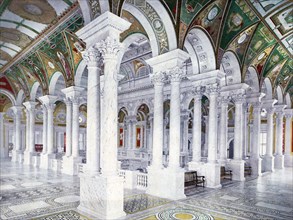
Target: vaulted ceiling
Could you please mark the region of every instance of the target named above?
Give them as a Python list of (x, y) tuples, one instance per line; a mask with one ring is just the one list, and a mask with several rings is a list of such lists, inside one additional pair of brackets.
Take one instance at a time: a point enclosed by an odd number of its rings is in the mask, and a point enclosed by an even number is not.
[[(260, 88), (265, 78), (269, 78), (274, 88), (281, 86), (284, 94), (289, 93), (292, 100), (293, 92), (293, 63), (292, 59), (293, 51), (293, 25), (292, 18), (293, 2), (288, 0), (187, 0), (159, 0), (155, 1), (135, 0), (88, 0), (86, 6), (84, 1), (68, 0), (0, 0), (0, 24), (1, 28), (0, 43), (0, 65), (1, 71), (0, 88), (10, 89), (16, 95), (21, 88), (27, 97), (36, 81), (40, 84), (44, 94), (48, 94), (50, 81), (55, 72), (59, 72), (64, 76), (66, 86), (73, 85), (75, 72), (82, 58), (80, 52), (84, 50), (85, 44), (76, 37), (74, 33), (88, 22), (101, 14), (105, 8), (132, 23), (130, 29), (121, 34), (121, 41), (134, 34), (140, 33), (141, 37), (131, 44), (122, 61), (121, 74), (128, 76), (123, 80), (128, 80), (139, 75), (147, 74), (146, 70), (138, 71), (146, 67), (144, 60), (151, 57), (153, 48), (147, 28), (151, 28), (158, 43), (156, 50), (160, 55), (176, 48), (170, 42), (170, 29), (174, 29), (176, 47), (185, 49), (185, 38), (193, 28), (200, 28), (209, 36), (215, 55), (216, 67), (220, 68), (224, 52), (230, 51), (235, 54), (239, 63), (243, 82), (249, 68), (253, 67), (257, 71)], [(85, 18), (84, 7), (88, 9), (88, 13)], [(166, 20), (165, 15), (169, 16)]]

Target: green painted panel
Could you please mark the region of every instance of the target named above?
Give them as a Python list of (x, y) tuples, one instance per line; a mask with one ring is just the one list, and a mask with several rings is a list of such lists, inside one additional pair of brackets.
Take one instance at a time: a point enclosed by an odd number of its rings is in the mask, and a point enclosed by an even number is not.
[(236, 1), (232, 1), (228, 12), (223, 31), (220, 46), (221, 48), (226, 49), (232, 39), (248, 27), (259, 20), (257, 16), (246, 2), (247, 1), (241, 0), (234, 0)]
[(277, 64), (284, 59), (286, 59), (288, 56), (287, 52), (279, 45), (271, 52), (270, 56), (265, 65), (264, 71), (263, 72), (263, 76), (266, 77), (268, 73), (269, 73), (271, 69), (273, 69), (276, 65)]
[(196, 15), (203, 7), (203, 6), (207, 4), (210, 0), (182, 0), (181, 13), (181, 15), (180, 20), (187, 25), (188, 25), (191, 23), (193, 19)]

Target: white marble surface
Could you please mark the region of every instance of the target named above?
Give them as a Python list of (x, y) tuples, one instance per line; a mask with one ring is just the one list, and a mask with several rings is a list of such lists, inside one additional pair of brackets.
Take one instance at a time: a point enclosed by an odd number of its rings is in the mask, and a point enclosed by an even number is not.
[(65, 196), (57, 198), (53, 201), (60, 203), (69, 203), (76, 202), (80, 200), (79, 196)]
[(35, 201), (37, 202), (33, 202), (21, 204), (19, 205), (9, 206), (9, 209), (16, 213), (20, 213), (29, 211), (41, 208), (47, 208), (51, 206), (47, 203), (43, 201)]

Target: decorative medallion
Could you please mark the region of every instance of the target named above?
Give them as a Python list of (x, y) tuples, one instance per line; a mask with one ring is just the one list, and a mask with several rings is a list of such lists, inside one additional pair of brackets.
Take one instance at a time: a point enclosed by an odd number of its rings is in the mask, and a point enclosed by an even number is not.
[(181, 219), (190, 220), (212, 220), (214, 219), (211, 215), (202, 213), (194, 210), (179, 208), (175, 208), (177, 209), (165, 210), (156, 214), (157, 219), (160, 220), (183, 220)]
[(53, 20), (57, 18), (57, 15), (54, 8), (46, 1), (42, 0), (28, 0), (22, 1), (16, 0), (12, 0), (8, 8), (10, 11), (16, 14), (25, 19), (33, 21), (44, 24), (50, 24)]

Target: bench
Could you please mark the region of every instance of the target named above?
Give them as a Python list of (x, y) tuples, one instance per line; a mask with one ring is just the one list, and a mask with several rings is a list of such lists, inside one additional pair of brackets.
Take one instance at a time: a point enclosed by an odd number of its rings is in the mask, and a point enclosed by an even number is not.
[(247, 175), (251, 175), (252, 171), (251, 165), (250, 167), (248, 164), (245, 164), (244, 169), (244, 174)]
[(185, 172), (185, 179), (184, 184), (185, 188), (187, 186), (195, 185), (197, 188), (197, 186), (201, 186), (204, 187), (205, 183), (205, 178), (206, 177), (197, 175), (197, 171), (188, 171), (190, 172)]
[(223, 166), (221, 166), (221, 178), (225, 179), (229, 179), (232, 180), (232, 170), (228, 170)]

